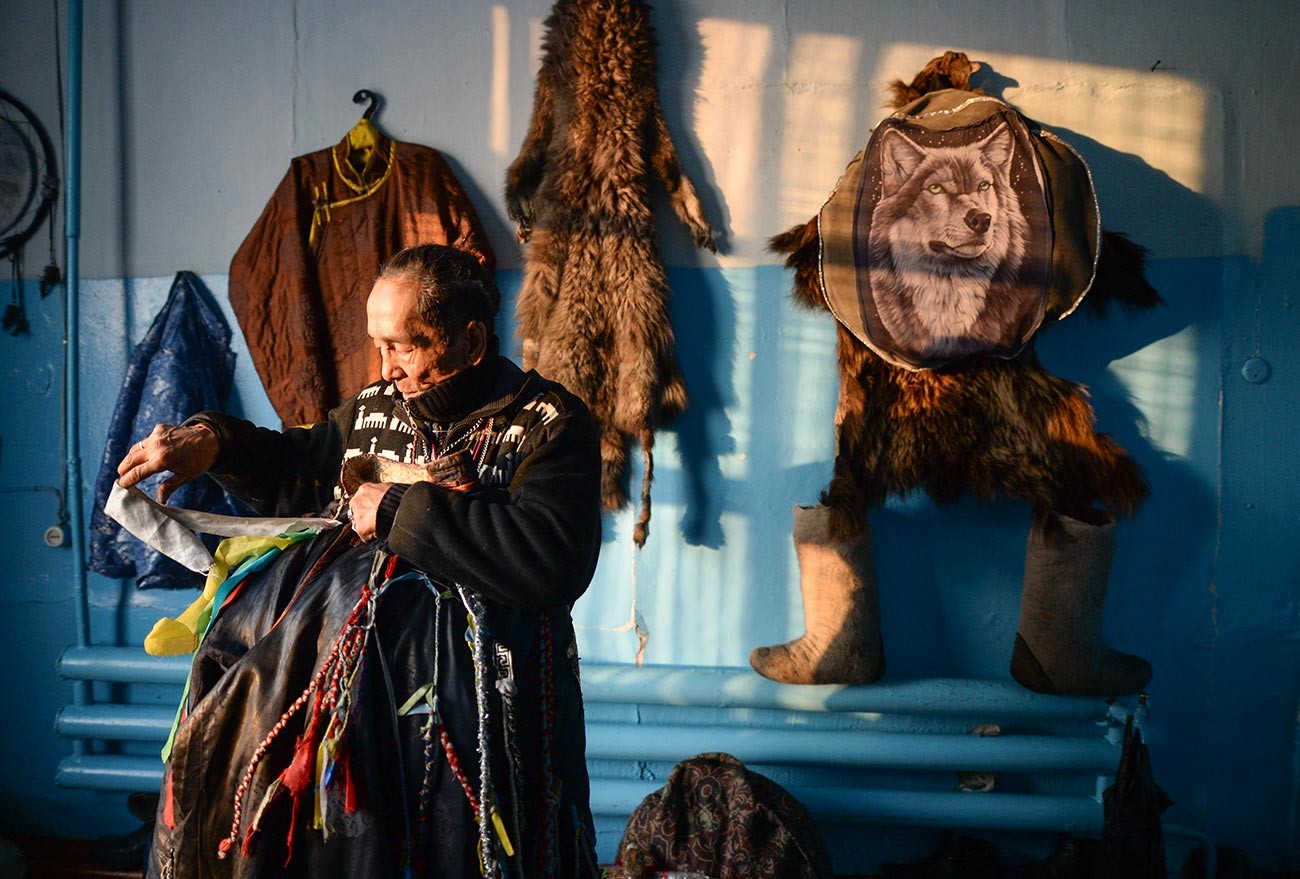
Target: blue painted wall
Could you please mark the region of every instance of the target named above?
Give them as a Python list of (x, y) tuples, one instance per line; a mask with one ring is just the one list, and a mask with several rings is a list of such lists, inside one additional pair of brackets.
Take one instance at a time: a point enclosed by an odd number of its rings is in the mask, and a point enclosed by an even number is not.
[[(673, 316), (693, 408), (658, 438), (652, 538), (642, 553), (632, 551), (628, 515), (611, 516), (597, 579), (577, 610), (586, 658), (630, 662), (637, 640), (626, 626), (635, 600), (652, 664), (744, 666), (748, 649), (799, 634), (802, 614), (790, 536), (790, 506), (813, 501), (830, 474), (835, 383), (832, 323), (789, 304), (790, 276), (761, 251), (761, 239), (812, 213), (875, 118), (884, 78), (909, 74), (947, 39), (1026, 81), (1003, 86), (1075, 141), (1093, 166), (1105, 219), (1154, 249), (1150, 275), (1168, 305), (1140, 317), (1072, 318), (1044, 334), (1039, 348), (1050, 369), (1089, 386), (1101, 426), (1135, 454), (1152, 484), (1152, 500), (1122, 529), (1105, 624), (1109, 641), (1155, 662), (1149, 731), (1158, 779), (1177, 803), (1169, 818), (1250, 850), (1264, 866), (1297, 868), (1300, 761), (1300, 468), (1294, 446), (1300, 431), (1300, 317), (1300, 172), (1283, 159), (1300, 121), (1252, 124), (1269, 97), (1282, 95), (1267, 66), (1291, 55), (1270, 33), (1297, 33), (1296, 11), (1257, 2), (1229, 15), (1197, 2), (1175, 21), (1102, 3), (1047, 3), (1032, 16), (1012, 2), (991, 2), (959, 40), (919, 12), (863, 10), (853, 3), (660, 3), (665, 102), (691, 170), (729, 234), (721, 259), (694, 256), (673, 227), (664, 229), (674, 291)], [(88, 12), (87, 193), (87, 282), (83, 284), (82, 442), (86, 483), (94, 482), (107, 423), (130, 351), (163, 301), (174, 270), (197, 269), (224, 307), (226, 263), (292, 155), (330, 143), (352, 122), (351, 89), (368, 84), (389, 94), (393, 135), (442, 146), (459, 165), (502, 257), (506, 298), (518, 287), (518, 258), (497, 192), (529, 107), (537, 22), (549, 4), (539, 1), (444, 8), (443, 29), (467, 35), (451, 60), (460, 77), (426, 98), (406, 74), (442, 71), (379, 23), (364, 32), (374, 52), (339, 51), (351, 12), (250, 4), (246, 21), (201, 4), (183, 16), (167, 3), (105, 4)], [(0, 502), (6, 575), (0, 588), (0, 693), (10, 715), (0, 729), (0, 829), (87, 836), (131, 826), (120, 797), (54, 789), (54, 767), (70, 748), (52, 734), (52, 718), (72, 693), (54, 674), (55, 656), (74, 639), (70, 552), (43, 546), (41, 534), (58, 516), (52, 487), (60, 485), (60, 294), (42, 302), (29, 284), (30, 337), (0, 340)], [(1010, 502), (939, 509), (914, 497), (874, 513), (890, 677), (963, 676), (1004, 679), (1014, 632), (1028, 511)], [(91, 575), (92, 629), (96, 643), (139, 643), (156, 616), (180, 609), (190, 596), (152, 592)], [(21, 50), (0, 65), (0, 82), (27, 84), (53, 122), (48, 56), (22, 57), (53, 28), (47, 12), (0, 1)], [(496, 10), (509, 13), (506, 140), (486, 122)], [(784, 64), (718, 69), (719, 34), (749, 34), (768, 30)], [(819, 37), (827, 66), (844, 35), (864, 35), (845, 84), (822, 68), (797, 76), (800, 38)], [(275, 420), (241, 346), (232, 408), (270, 425)], [(1186, 80), (1158, 88), (1143, 84), (1152, 49)], [(1201, 116), (1154, 120), (1156, 96), (1180, 102), (1192, 94)], [(1148, 101), (1126, 104), (1130, 127), (1092, 122), (1079, 106), (1110, 113), (1137, 91)], [(767, 111), (790, 98), (781, 122), (751, 126), (744, 110), (752, 96)], [(1028, 81), (1047, 58), (1063, 66), (1056, 92)], [(1240, 370), (1255, 355), (1273, 366), (1267, 382), (1249, 383)], [(201, 111), (188, 106), (206, 71), (212, 94)], [(1129, 16), (1103, 38), (1088, 20)], [(820, 119), (798, 116), (805, 106), (824, 108)], [(292, 57), (277, 39), (298, 34)], [(273, 159), (249, 167), (248, 151)]]

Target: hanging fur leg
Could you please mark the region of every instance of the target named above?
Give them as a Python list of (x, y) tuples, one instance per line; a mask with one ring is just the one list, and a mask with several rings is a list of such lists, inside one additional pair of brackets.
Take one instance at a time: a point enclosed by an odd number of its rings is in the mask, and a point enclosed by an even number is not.
[(1148, 661), (1101, 646), (1100, 636), (1102, 614), (1115, 547), (1114, 518), (1102, 513), (1104, 524), (1091, 524), (1061, 514), (1058, 528), (1048, 529), (1036, 519), (1028, 540), (1019, 627), (1011, 662), (1011, 673), (1021, 685), (1036, 692), (1062, 695), (1115, 696), (1139, 692), (1149, 681), (1153, 672)]
[(782, 645), (755, 648), (750, 655), (750, 664), (761, 676), (784, 683), (815, 684), (862, 684), (874, 682), (884, 673), (884, 659), (880, 629), (877, 589), (873, 567), (870, 528), (865, 524), (858, 536), (840, 542), (831, 538), (831, 509), (821, 505), (794, 508), (794, 539), (799, 566), (806, 632), (802, 637)]
[(635, 544), (638, 548), (643, 547), (648, 536), (649, 521), (651, 516), (651, 487), (653, 480), (653, 453), (654, 433), (652, 429), (643, 430), (640, 437), (643, 454), (643, 471), (641, 484), (640, 509), (638, 521), (634, 527), (633, 538)]
[(627, 502), (627, 495), (624, 483), (626, 477), (627, 461), (626, 438), (614, 428), (606, 426), (601, 436), (602, 481), (601, 490), (603, 508), (608, 511), (621, 509)]

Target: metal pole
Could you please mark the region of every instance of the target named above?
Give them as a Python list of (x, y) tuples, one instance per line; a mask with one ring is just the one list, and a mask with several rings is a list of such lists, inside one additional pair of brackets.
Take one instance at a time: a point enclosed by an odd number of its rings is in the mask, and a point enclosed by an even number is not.
[[(67, 46), (69, 75), (66, 95), (67, 123), (65, 150), (65, 255), (67, 267), (65, 290), (65, 382), (64, 395), (66, 435), (65, 495), (68, 503), (73, 556), (77, 645), (86, 647), (90, 642), (89, 612), (85, 563), (85, 534), (80, 448), (79, 391), (79, 266), (82, 62), (83, 8), (81, 0), (68, 0), (68, 25)], [(75, 704), (88, 704), (91, 700), (91, 683), (81, 680), (74, 689)], [(73, 744), (77, 753), (84, 753), (86, 742), (78, 741)]]

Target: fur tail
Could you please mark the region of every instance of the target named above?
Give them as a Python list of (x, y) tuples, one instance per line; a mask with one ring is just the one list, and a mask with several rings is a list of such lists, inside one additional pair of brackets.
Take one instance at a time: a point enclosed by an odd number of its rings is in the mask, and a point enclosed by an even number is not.
[(621, 509), (626, 505), (628, 499), (624, 486), (627, 462), (626, 443), (625, 437), (614, 428), (606, 425), (601, 438), (602, 476), (602, 505), (605, 510), (610, 511)]
[(653, 480), (653, 452), (654, 434), (653, 430), (646, 430), (641, 433), (641, 442), (644, 460), (644, 467), (641, 488), (641, 506), (639, 518), (634, 528), (633, 537), (634, 542), (638, 548), (643, 547), (648, 536), (649, 522), (651, 515), (651, 487)]
[(769, 250), (786, 255), (785, 265), (795, 270), (796, 278), (793, 294), (797, 303), (809, 308), (829, 311), (821, 287), (819, 274), (820, 239), (817, 216), (807, 222), (794, 227), (769, 239)]
[(1105, 316), (1111, 302), (1117, 302), (1126, 313), (1133, 313), (1163, 304), (1163, 299), (1144, 277), (1148, 251), (1122, 234), (1103, 231), (1096, 276), (1092, 288), (1083, 303), (1097, 316)]
[(889, 84), (890, 97), (886, 105), (893, 109), (898, 109), (930, 92), (946, 89), (956, 89), (984, 93), (979, 89), (971, 89), (970, 78), (978, 68), (964, 53), (950, 51), (931, 60), (914, 78), (910, 84), (896, 79)]

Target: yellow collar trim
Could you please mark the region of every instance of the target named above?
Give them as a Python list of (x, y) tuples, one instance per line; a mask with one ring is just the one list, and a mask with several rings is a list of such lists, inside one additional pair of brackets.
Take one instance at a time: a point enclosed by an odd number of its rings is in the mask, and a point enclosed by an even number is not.
[[(391, 141), (384, 143), (384, 139), (369, 121), (363, 119), (349, 132), (345, 142), (331, 148), (331, 159), (335, 172), (344, 185), (356, 195), (335, 201), (330, 199), (328, 183), (323, 182), (313, 187), (312, 200), (314, 209), (309, 234), (309, 248), (314, 248), (321, 228), (332, 220), (331, 210), (365, 200), (379, 190), (391, 176), (394, 146)], [(345, 147), (349, 150), (367, 150), (371, 152), (362, 173), (370, 168), (377, 161), (383, 161), (384, 171), (374, 183), (366, 184), (361, 176), (346, 158), (340, 161), (340, 153)]]

